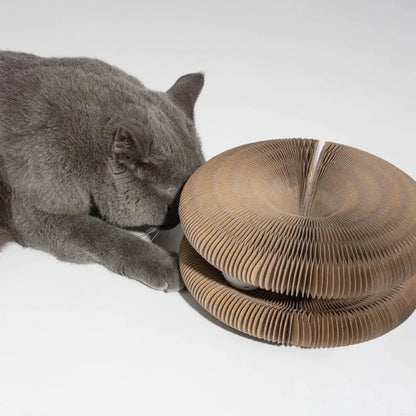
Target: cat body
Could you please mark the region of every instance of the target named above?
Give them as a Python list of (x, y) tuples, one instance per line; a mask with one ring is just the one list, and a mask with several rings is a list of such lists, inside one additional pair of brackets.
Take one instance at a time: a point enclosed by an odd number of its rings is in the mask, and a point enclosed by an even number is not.
[(193, 107), (203, 85), (203, 75), (190, 74), (180, 78), (167, 92), (151, 91), (135, 78), (112, 66), (98, 60), (86, 58), (45, 58), (16, 52), (0, 52), (0, 225), (4, 239), (10, 236), (20, 244), (49, 252), (63, 260), (80, 263), (96, 262), (115, 272), (136, 279), (153, 288), (168, 291), (181, 289), (182, 285), (175, 255), (148, 241), (134, 235), (127, 229), (168, 228), (178, 224), (178, 202), (181, 189), (186, 180), (204, 160), (200, 142), (193, 122)]

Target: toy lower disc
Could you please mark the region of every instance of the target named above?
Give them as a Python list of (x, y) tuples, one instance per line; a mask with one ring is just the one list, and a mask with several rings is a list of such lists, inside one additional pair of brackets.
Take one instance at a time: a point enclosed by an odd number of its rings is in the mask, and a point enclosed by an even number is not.
[(317, 348), (343, 346), (363, 342), (385, 334), (399, 325), (416, 309), (416, 276), (390, 290), (374, 295), (351, 299), (319, 299), (292, 297), (260, 289), (243, 292), (231, 286), (223, 277), (221, 272), (210, 264), (196, 252), (184, 236), (180, 245), (179, 261), (181, 274), (189, 291), (199, 304), (216, 318), (234, 329), (260, 339), (279, 344)]

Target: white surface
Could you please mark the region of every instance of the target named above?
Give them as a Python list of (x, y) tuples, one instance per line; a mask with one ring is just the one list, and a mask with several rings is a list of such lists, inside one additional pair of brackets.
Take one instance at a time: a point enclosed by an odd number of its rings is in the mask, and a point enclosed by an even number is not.
[(236, 288), (244, 291), (248, 291), (253, 290), (258, 288), (258, 286), (255, 286), (241, 281), (223, 272), (222, 273), (222, 274), (226, 281), (232, 286)]
[[(62, 263), (48, 255), (12, 244), (0, 256), (0, 414), (5, 416), (194, 414), (209, 415), (416, 415), (416, 314), (391, 333), (361, 345), (329, 350), (311, 350), (273, 346), (236, 335), (198, 313), (188, 296), (159, 293), (93, 265), (85, 267)], [(305, 137), (342, 142), (375, 153), (416, 178), (415, 152), (416, 110), (416, 4), (411, 1), (205, 1), (153, 2), (127, 1), (1, 1), (0, 47), (45, 55), (92, 56), (104, 59), (137, 76), (151, 88), (165, 90), (182, 74), (199, 70), (206, 71), (206, 84), (198, 104), (196, 118), (207, 158), (234, 146), (259, 139), (291, 137)]]

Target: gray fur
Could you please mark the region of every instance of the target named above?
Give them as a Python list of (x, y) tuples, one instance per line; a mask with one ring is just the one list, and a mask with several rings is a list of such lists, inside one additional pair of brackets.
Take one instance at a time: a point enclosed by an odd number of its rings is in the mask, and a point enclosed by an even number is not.
[(177, 255), (131, 233), (128, 228), (144, 230), (148, 227), (172, 227), (178, 223), (178, 198), (184, 182), (204, 161), (200, 142), (193, 121), (193, 107), (203, 85), (203, 75), (190, 74), (180, 78), (168, 92), (151, 91), (135, 78), (99, 60), (84, 58), (44, 58), (22, 53), (0, 52), (0, 228), (0, 244), (11, 236), (20, 244), (46, 251), (65, 261), (84, 263), (96, 262), (115, 272), (140, 281), (153, 288), (168, 291), (180, 290), (183, 286), (177, 264)]

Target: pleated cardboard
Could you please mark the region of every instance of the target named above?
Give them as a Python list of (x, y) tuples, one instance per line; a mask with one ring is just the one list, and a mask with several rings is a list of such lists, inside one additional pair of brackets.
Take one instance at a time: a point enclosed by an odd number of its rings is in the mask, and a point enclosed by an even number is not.
[[(221, 320), (246, 333), (279, 343), (308, 346), (334, 346), (359, 342), (380, 335), (398, 325), (415, 308), (416, 242), (416, 184), (411, 178), (389, 163), (364, 151), (333, 143), (326, 143), (317, 158), (317, 140), (286, 139), (255, 142), (231, 149), (216, 156), (199, 168), (188, 180), (181, 194), (179, 212), (186, 240), (181, 246), (180, 264), (185, 283), (198, 302)], [(260, 289), (248, 292), (237, 291), (225, 282), (221, 272)], [(184, 262), (191, 263), (190, 257), (207, 264), (201, 269), (210, 276), (192, 275)], [(221, 298), (211, 296), (217, 289), (221, 286)], [(246, 316), (256, 317), (254, 322)]]

